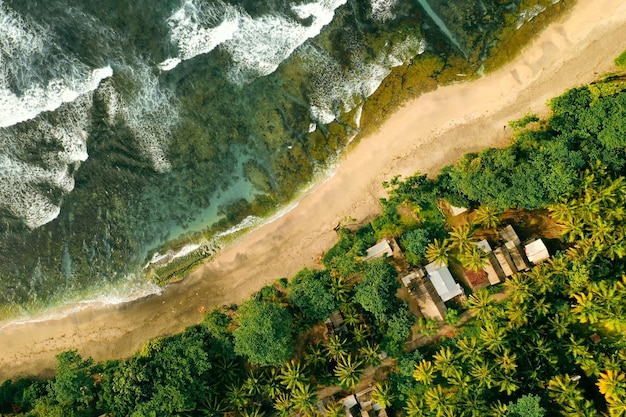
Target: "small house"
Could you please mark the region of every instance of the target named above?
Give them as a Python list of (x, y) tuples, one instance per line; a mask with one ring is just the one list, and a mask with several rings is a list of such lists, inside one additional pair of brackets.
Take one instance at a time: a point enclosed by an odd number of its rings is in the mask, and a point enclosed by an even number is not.
[(521, 242), (517, 234), (511, 225), (507, 225), (507, 226), (499, 230), (500, 235), (505, 242), (513, 242), (514, 245), (519, 246), (521, 245)]
[(384, 240), (367, 249), (365, 257), (364, 256), (363, 261), (367, 261), (378, 258), (384, 257), (388, 257), (393, 255), (393, 250), (388, 240)]
[(503, 281), (506, 277), (499, 263), (494, 254), (492, 249), (487, 240), (484, 239), (476, 243), (476, 246), (483, 250), (484, 252), (488, 254), (487, 263), (483, 267), (483, 269), (487, 275), (487, 279), (491, 285), (496, 285)]
[(428, 277), (439, 295), (444, 302), (449, 300), (463, 293), (461, 286), (454, 280), (448, 268), (444, 265), (438, 262), (434, 262), (429, 264), (425, 267)]
[(519, 248), (520, 247), (516, 245), (511, 241), (506, 242), (505, 246), (515, 266), (518, 271), (523, 271), (528, 269), (529, 267), (522, 255), (522, 253)]
[[(499, 231), (500, 235), (505, 243), (504, 248), (501, 249), (506, 259), (514, 273), (520, 271), (528, 270), (529, 266), (525, 260), (522, 253), (521, 242), (517, 234), (511, 225), (508, 225)], [(502, 268), (505, 272), (506, 276), (510, 276), (507, 272), (498, 255), (496, 254), (497, 259), (501, 264)]]
[(420, 311), (424, 318), (439, 321), (444, 321), (447, 310), (446, 306), (434, 287), (431, 281), (424, 278), (424, 273), (420, 270), (406, 276), (401, 279), (404, 284), (407, 288), (411, 296), (416, 302)]
[(506, 248), (500, 247), (494, 250), (493, 252), (505, 276), (508, 277), (512, 276), (517, 270)]
[(547, 259), (549, 259), (550, 255), (542, 239), (536, 239), (536, 240), (525, 245), (524, 250), (526, 256), (531, 263), (537, 264)]

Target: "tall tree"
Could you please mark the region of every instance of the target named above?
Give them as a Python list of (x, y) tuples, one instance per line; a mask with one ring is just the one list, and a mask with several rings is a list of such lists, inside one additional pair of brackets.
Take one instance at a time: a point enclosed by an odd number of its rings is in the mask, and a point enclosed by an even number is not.
[(233, 331), (236, 353), (247, 357), (250, 362), (265, 366), (271, 365), (276, 366), (285, 363), (293, 353), (293, 332), (292, 317), (285, 307), (272, 303), (251, 299), (241, 305), (235, 317), (239, 327)]

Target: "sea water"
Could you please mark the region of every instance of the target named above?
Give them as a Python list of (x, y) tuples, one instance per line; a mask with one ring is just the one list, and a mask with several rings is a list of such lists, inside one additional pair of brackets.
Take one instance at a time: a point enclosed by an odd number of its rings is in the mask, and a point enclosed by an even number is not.
[[(522, 1), (428, 1), (437, 24), (447, 23), (443, 37), (419, 1), (399, 0), (132, 0), (50, 0), (44, 1), (0, 0), (0, 306), (4, 314), (31, 314), (46, 306), (89, 300), (117, 300), (160, 291), (143, 280), (146, 266), (166, 252), (171, 260), (198, 249), (206, 241), (259, 223), (258, 214), (274, 212), (288, 205), (296, 193), (323, 171), (359, 131), (363, 104), (395, 67), (418, 60), (428, 49), (439, 54), (447, 52), (446, 38), (453, 38), (457, 49), (478, 47), (463, 42), (465, 29), (451, 11), (470, 7), (478, 18), (489, 13), (491, 25), (503, 24), (502, 10), (520, 10)], [(180, 242), (178, 250), (166, 246), (172, 241)]]

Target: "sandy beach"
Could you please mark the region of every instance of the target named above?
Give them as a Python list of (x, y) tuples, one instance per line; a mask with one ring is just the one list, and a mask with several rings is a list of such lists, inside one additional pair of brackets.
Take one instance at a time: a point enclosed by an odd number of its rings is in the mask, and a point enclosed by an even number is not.
[(511, 137), (507, 122), (532, 112), (542, 115), (547, 114), (546, 101), (572, 87), (593, 81), (600, 74), (614, 70), (613, 60), (626, 48), (626, 4), (621, 0), (580, 0), (570, 13), (539, 35), (515, 60), (496, 72), (475, 81), (440, 88), (408, 103), (396, 112), (375, 132), (364, 138), (352, 151), (345, 155), (331, 178), (314, 186), (298, 203), (296, 207), (278, 219), (247, 234), (180, 283), (170, 285), (161, 295), (148, 297), (129, 303), (99, 308), (88, 308), (59, 319), (15, 324), (0, 323), (0, 380), (22, 376), (50, 376), (54, 370), (56, 353), (75, 348), (81, 354), (99, 360), (129, 357), (151, 338), (174, 333), (201, 321), (203, 308), (240, 302), (256, 290), (280, 277), (290, 277), (303, 267), (317, 267), (321, 254), (335, 243), (337, 237), (332, 228), (349, 217), (361, 222), (379, 213), (378, 199), (385, 195), (381, 183), (395, 175), (407, 176), (417, 171), (434, 174), (443, 166), (454, 163), (462, 154), (492, 146), (504, 146)]

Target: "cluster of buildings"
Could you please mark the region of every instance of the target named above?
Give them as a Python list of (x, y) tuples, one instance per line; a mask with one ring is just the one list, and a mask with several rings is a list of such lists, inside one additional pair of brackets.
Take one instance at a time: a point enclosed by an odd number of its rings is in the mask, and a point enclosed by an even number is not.
[[(498, 231), (500, 239), (499, 244), (494, 249), (486, 239), (475, 243), (486, 255), (485, 263), (481, 271), (466, 271), (461, 278), (462, 282), (473, 291), (501, 283), (507, 278), (520, 271), (528, 270), (531, 266), (549, 258), (549, 253), (542, 239), (535, 239), (523, 245), (512, 226), (508, 225)], [(414, 269), (401, 278), (402, 283), (406, 287), (411, 298), (417, 305), (424, 318), (443, 322), (447, 311), (446, 302), (464, 297), (464, 289), (455, 279), (447, 266), (433, 261), (423, 268)], [(362, 391), (349, 395), (341, 400), (346, 410), (346, 417), (387, 417), (386, 410), (370, 398), (373, 387), (369, 387)], [(377, 258), (394, 256), (394, 250), (399, 251), (396, 242), (384, 240), (368, 249), (362, 260), (367, 261)], [(326, 325), (330, 333), (341, 333), (346, 330), (341, 315), (337, 310), (327, 321)]]
[[(550, 256), (544, 242), (540, 239), (533, 240), (524, 245), (511, 225), (507, 225), (498, 231), (501, 242), (494, 249), (487, 240), (481, 240), (475, 244), (486, 253), (486, 259), (483, 268), (478, 271), (466, 270), (460, 280), (473, 291), (501, 283), (507, 278), (518, 272), (528, 270), (530, 266), (541, 262)], [(424, 318), (443, 322), (447, 311), (445, 303), (464, 296), (463, 287), (456, 281), (448, 267), (440, 263), (433, 262), (422, 268), (416, 269), (403, 276), (401, 280), (418, 307)], [(393, 252), (391, 242), (384, 240), (368, 249), (364, 261), (385, 256), (392, 256)]]

